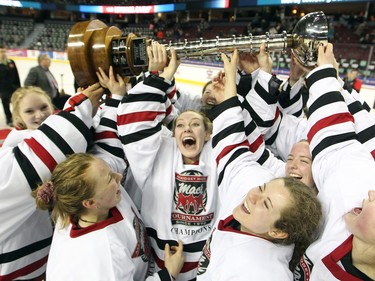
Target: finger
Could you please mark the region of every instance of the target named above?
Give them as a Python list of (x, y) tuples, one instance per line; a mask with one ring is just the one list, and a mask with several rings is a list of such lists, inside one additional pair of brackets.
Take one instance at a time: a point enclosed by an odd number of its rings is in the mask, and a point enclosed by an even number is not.
[(123, 77), (119, 74), (117, 74), (116, 76), (117, 78), (118, 83), (119, 81), (120, 86), (124, 85), (125, 83)]
[(322, 44), (320, 44), (318, 48), (318, 54), (323, 54), (324, 52), (324, 45)]
[(174, 48), (172, 47), (170, 48), (171, 60), (177, 60), (176, 52)]
[(239, 60), (238, 50), (236, 48), (233, 53), (232, 58), (233, 63), (237, 65)]
[(147, 54), (149, 59), (151, 60), (153, 57), (152, 50), (152, 46), (147, 46)]
[(221, 53), (221, 58), (224, 63), (225, 64), (228, 60), (227, 56), (225, 55), (227, 54)]
[(152, 53), (155, 60), (156, 60), (160, 59), (158, 57), (158, 43), (154, 41), (152, 45)]
[(112, 80), (115, 78), (113, 68), (114, 67), (110, 66), (109, 73), (109, 78)]
[(178, 240), (178, 245), (179, 251), (183, 251), (183, 244), (182, 240)]
[(165, 244), (165, 250), (164, 248), (165, 254), (165, 255), (169, 255), (170, 253), (170, 247), (168, 243)]
[(327, 52), (332, 53), (333, 51), (333, 44), (331, 43), (327, 43), (326, 48), (326, 54)]
[(160, 46), (160, 52), (161, 58), (164, 60), (162, 61), (167, 61), (167, 54), (165, 46), (161, 45)]

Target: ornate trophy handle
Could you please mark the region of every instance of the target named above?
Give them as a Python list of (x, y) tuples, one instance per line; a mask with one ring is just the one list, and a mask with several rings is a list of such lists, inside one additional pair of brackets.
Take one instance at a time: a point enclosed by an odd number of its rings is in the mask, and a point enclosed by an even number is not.
[[(133, 76), (139, 75), (142, 71), (147, 69), (148, 61), (146, 49), (152, 40), (131, 33), (124, 36), (118, 27), (109, 27), (99, 20), (94, 20), (76, 23), (70, 31), (68, 39), (68, 58), (77, 83), (82, 87), (86, 87), (97, 82), (96, 72), (98, 67), (102, 67), (107, 73), (110, 66), (126, 80)], [(180, 58), (198, 58), (216, 55), (222, 52), (228, 53), (237, 48), (239, 52), (258, 53), (261, 43), (265, 42), (269, 51), (278, 51), (285, 52), (290, 48), (300, 63), (306, 67), (311, 68), (316, 64), (317, 56), (317, 46), (328, 43), (328, 30), (327, 19), (323, 12), (314, 12), (306, 15), (298, 21), (291, 35), (286, 33), (272, 35), (268, 34), (256, 36), (248, 36), (210, 39), (206, 40), (202, 38), (196, 41), (186, 41), (179, 43), (170, 43), (166, 45), (167, 50), (173, 47)]]

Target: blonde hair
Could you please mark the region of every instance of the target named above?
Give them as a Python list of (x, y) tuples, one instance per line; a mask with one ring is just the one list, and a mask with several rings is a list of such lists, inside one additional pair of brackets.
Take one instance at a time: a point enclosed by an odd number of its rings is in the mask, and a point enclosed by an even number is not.
[(25, 87), (21, 87), (16, 90), (12, 95), (11, 100), (12, 108), (13, 108), (12, 112), (12, 116), (13, 122), (15, 127), (17, 127), (21, 129), (26, 129), (26, 125), (24, 121), (22, 119), (20, 115), (20, 110), (19, 105), (21, 100), (27, 95), (31, 93), (39, 94), (40, 95), (45, 97), (51, 109), (52, 112), (54, 109), (50, 96), (43, 90), (39, 87), (33, 86), (27, 86)]
[[(96, 182), (89, 177), (89, 171), (93, 163), (97, 158), (91, 154), (85, 153), (77, 153), (72, 155), (71, 155), (64, 161), (57, 165), (53, 172), (50, 180), (38, 186), (32, 193), (32, 194), (36, 201), (37, 208), (44, 210), (50, 210), (52, 220), (56, 223), (58, 219), (61, 223), (61, 227), (63, 228), (69, 225), (71, 215), (72, 216), (79, 216), (86, 210), (82, 203), (84, 200), (92, 198), (95, 193), (95, 188)], [(53, 186), (47, 194), (49, 198), (43, 198), (46, 193), (45, 188), (52, 185)]]

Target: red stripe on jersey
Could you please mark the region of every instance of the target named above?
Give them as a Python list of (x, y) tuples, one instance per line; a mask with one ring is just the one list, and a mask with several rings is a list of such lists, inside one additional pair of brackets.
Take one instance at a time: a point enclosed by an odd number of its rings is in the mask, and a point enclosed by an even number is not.
[(280, 114), (280, 110), (277, 106), (274, 119), (274, 124), (276, 122), (279, 117)]
[(173, 99), (176, 93), (176, 87), (174, 87), (172, 91), (169, 93), (168, 92), (168, 97), (170, 100)]
[(242, 142), (242, 143), (230, 145), (231, 146), (226, 146), (221, 152), (216, 159), (216, 162), (218, 166), (220, 160), (233, 150), (235, 148), (240, 146), (244, 146), (249, 147), (249, 143), (248, 140), (246, 140)]
[(146, 111), (144, 112), (136, 112), (127, 114), (119, 115), (118, 115), (117, 119), (118, 125), (130, 124), (131, 123), (146, 121), (154, 121), (159, 114), (163, 114), (166, 112), (152, 111)]
[(49, 169), (52, 174), (53, 169), (56, 167), (57, 163), (50, 153), (39, 143), (33, 138), (29, 138), (31, 139), (25, 139), (25, 141), (28, 145), (33, 151), (42, 161)]
[[(0, 277), (0, 281), (3, 281), (14, 280), (20, 277), (30, 274), (39, 269), (47, 263), (48, 255), (39, 260), (15, 271), (6, 275), (1, 275)], [(38, 280), (39, 276), (35, 279)]]
[(259, 136), (254, 142), (250, 144), (250, 151), (254, 153), (255, 152), (259, 149), (259, 148), (264, 142), (263, 137), (264, 136), (260, 135)]
[[(183, 273), (196, 269), (198, 265), (198, 262), (184, 262), (184, 264), (180, 272), (181, 273)], [(153, 256), (155, 261), (159, 268), (164, 268), (164, 261), (157, 256), (153, 248), (152, 250)]]
[(0, 147), (2, 147), (2, 145), (8, 135), (11, 131), (11, 129), (7, 129), (7, 128), (5, 129), (1, 129), (0, 132)]
[(114, 132), (107, 131), (103, 131), (105, 132), (95, 133), (94, 138), (94, 140), (109, 139), (114, 139), (112, 138), (118, 139), (118, 135)]
[(307, 137), (309, 142), (310, 142), (317, 132), (329, 126), (347, 122), (353, 122), (354, 124), (354, 119), (352, 115), (349, 113), (337, 113), (339, 114), (334, 114), (330, 116), (324, 118), (320, 120), (315, 124), (312, 126), (308, 133)]
[(68, 107), (63, 111), (69, 112), (74, 111), (74, 107), (78, 104), (82, 103), (86, 98), (87, 100), (87, 96), (83, 95), (85, 94), (80, 93), (80, 94), (74, 96), (69, 99), (68, 104), (69, 102), (69, 107)]
[(370, 152), (372, 153), (371, 154), (375, 161), (375, 150), (374, 150)]

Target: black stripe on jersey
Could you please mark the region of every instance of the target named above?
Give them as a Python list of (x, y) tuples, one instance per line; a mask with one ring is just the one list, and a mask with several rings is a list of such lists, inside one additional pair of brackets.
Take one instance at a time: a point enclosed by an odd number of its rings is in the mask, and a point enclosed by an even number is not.
[(81, 119), (73, 114), (63, 111), (57, 114), (61, 116), (62, 116), (75, 126), (79, 132), (83, 135), (87, 143), (90, 143), (92, 139), (92, 133), (91, 131), (85, 124)]
[(117, 122), (111, 119), (103, 117), (100, 121), (99, 124), (106, 127), (113, 129), (117, 131)]
[(259, 96), (269, 105), (276, 104), (277, 100), (277, 96), (272, 95), (262, 87), (262, 85), (258, 82), (255, 83), (254, 89)]
[[(278, 125), (276, 130), (272, 136), (270, 137), (266, 140), (265, 139), (265, 144), (268, 145), (272, 145), (275, 141), (278, 135), (280, 126), (281, 125), (281, 121)], [(283, 115), (281, 111), (280, 113), (280, 119), (284, 118), (283, 117)]]
[(364, 143), (374, 138), (375, 134), (375, 125), (373, 125), (365, 129), (360, 132), (356, 133), (358, 134), (358, 138), (361, 143)]
[(52, 236), (45, 239), (35, 242), (24, 247), (7, 253), (0, 254), (0, 264), (8, 263), (16, 260), (31, 254), (40, 250), (50, 245), (52, 241)]
[(357, 135), (353, 132), (349, 132), (347, 133), (340, 134), (338, 135), (331, 136), (324, 138), (317, 146), (316, 145), (312, 151), (312, 158), (314, 161), (314, 159), (318, 154), (332, 145), (333, 145), (351, 140), (355, 140), (357, 139)]
[(218, 178), (218, 185), (220, 186), (221, 183), (223, 179), (225, 173), (226, 167), (232, 163), (235, 159), (244, 153), (249, 152), (249, 149), (247, 148), (242, 148), (238, 149), (234, 152), (232, 154), (226, 163), (224, 167), (220, 172)]
[(255, 124), (254, 120), (250, 120), (252, 121), (247, 125), (246, 124), (245, 131), (246, 136), (247, 136), (251, 135), (254, 131), (255, 130), (258, 128), (256, 122)]
[(333, 68), (325, 68), (316, 72), (309, 76), (306, 80), (306, 84), (308, 88), (308, 89), (316, 82), (322, 79), (330, 77), (336, 78), (337, 76), (337, 71)]
[(117, 108), (121, 101), (121, 100), (114, 99), (108, 98), (105, 101), (105, 105), (111, 107), (115, 107)]
[(167, 100), (167, 96), (165, 95), (156, 94), (152, 93), (143, 93), (141, 94), (132, 94), (124, 96), (122, 103), (128, 103), (133, 102), (146, 101), (163, 103)]
[(210, 115), (213, 120), (218, 117), (221, 113), (230, 108), (238, 106), (241, 106), (241, 104), (237, 96), (234, 96), (213, 107), (210, 111)]
[(349, 112), (353, 115), (361, 111), (362, 109), (363, 111), (363, 107), (362, 104), (358, 101), (356, 101), (348, 105)]
[(164, 268), (160, 270), (157, 273), (161, 281), (167, 280), (170, 281), (171, 279), (170, 275), (167, 269), (168, 268)]
[(243, 121), (241, 121), (236, 123), (235, 123), (225, 128), (218, 133), (212, 137), (212, 146), (213, 148), (223, 139), (234, 133), (243, 132), (244, 130), (244, 126)]
[(125, 145), (142, 140), (150, 136), (155, 134), (161, 130), (162, 128), (162, 123), (160, 123), (155, 127), (143, 130), (138, 131), (133, 133), (122, 136), (120, 136), (121, 141), (123, 145)]
[[(279, 97), (279, 105), (284, 109), (293, 105), (294, 104), (295, 104), (302, 98), (301, 89), (291, 100), (290, 97), (291, 86), (288, 84), (286, 91), (282, 91)], [(294, 112), (291, 114), (297, 117), (301, 115), (303, 110), (301, 107), (297, 112)]]
[[(165, 245), (167, 243), (171, 246), (178, 246), (178, 245), (177, 241), (173, 240), (163, 240), (158, 238), (157, 235), (157, 231), (154, 229), (149, 227), (147, 228), (146, 229), (148, 234), (150, 238), (153, 238), (156, 242), (158, 246), (159, 249), (164, 251)], [(200, 241), (192, 243), (184, 244), (183, 247), (183, 251), (188, 253), (192, 253), (201, 252), (206, 242), (206, 240), (202, 240), (204, 241)]]
[(13, 148), (13, 152), (15, 156), (15, 158), (24, 174), (29, 185), (31, 189), (32, 190), (36, 189), (37, 185), (41, 183), (42, 181), (33, 165), (32, 164), (29, 160), (21, 151), (18, 146), (17, 146)]
[(255, 122), (259, 127), (263, 127), (268, 128), (272, 126), (274, 122), (274, 120), (269, 120), (267, 121), (262, 119), (251, 106), (247, 100), (245, 100), (242, 105), (243, 105), (243, 107), (250, 115)]
[(307, 117), (308, 117), (312, 114), (317, 110), (322, 107), (329, 104), (337, 102), (344, 102), (344, 99), (340, 92), (334, 91), (332, 92), (328, 92), (325, 94), (316, 99), (314, 103), (309, 107)]
[(166, 82), (165, 82), (164, 78), (154, 75), (150, 75), (144, 79), (144, 85), (146, 85), (159, 89), (164, 92), (165, 92), (174, 84), (169, 84)]
[(125, 155), (123, 149), (121, 148), (111, 146), (105, 143), (97, 142), (96, 144), (103, 149), (113, 155), (120, 158), (124, 159), (125, 157)]
[(365, 101), (362, 105), (365, 110), (369, 112), (371, 111), (371, 109), (369, 105), (368, 105)]
[(290, 85), (288, 85), (287, 91), (282, 91), (279, 97), (279, 103), (281, 107), (285, 108), (290, 106), (297, 102), (301, 97), (301, 92), (299, 91), (291, 100), (290, 97)]
[(261, 165), (263, 165), (269, 157), (270, 155), (270, 153), (268, 149), (265, 149), (262, 154), (260, 158), (256, 161)]
[(240, 73), (240, 77), (239, 82), (237, 86), (237, 93), (243, 97), (245, 98), (248, 93), (250, 92), (252, 85), (252, 78), (251, 74), (247, 74), (241, 75)]
[(39, 130), (43, 132), (58, 148), (62, 151), (64, 155), (69, 155), (74, 154), (74, 151), (66, 141), (54, 130), (46, 124), (42, 124), (39, 128)]

